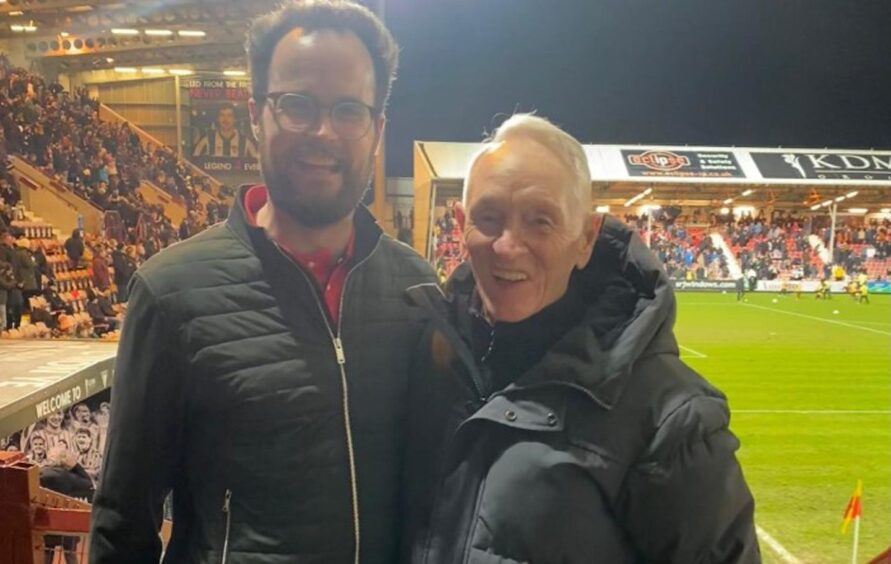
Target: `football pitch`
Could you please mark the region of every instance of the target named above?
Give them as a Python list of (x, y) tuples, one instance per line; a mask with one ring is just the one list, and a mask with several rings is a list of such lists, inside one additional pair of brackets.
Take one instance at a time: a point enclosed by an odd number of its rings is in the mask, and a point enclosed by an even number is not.
[(763, 558), (765, 563), (833, 564), (851, 562), (853, 525), (844, 536), (840, 531), (843, 513), (859, 478), (863, 483), (859, 562), (866, 562), (891, 546), (891, 295), (870, 295), (871, 304), (859, 305), (846, 295), (834, 295), (831, 301), (816, 301), (813, 295), (746, 294), (747, 302), (738, 303), (734, 293), (679, 293), (676, 331), (684, 360), (727, 394), (731, 409), (731, 428), (743, 443), (738, 454), (756, 503), (756, 519)]

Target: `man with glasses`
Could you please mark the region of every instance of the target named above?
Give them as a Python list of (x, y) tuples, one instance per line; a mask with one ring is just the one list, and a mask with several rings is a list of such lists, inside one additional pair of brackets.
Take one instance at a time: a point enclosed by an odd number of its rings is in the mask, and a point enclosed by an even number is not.
[(422, 324), (402, 296), (407, 287), (435, 280), (431, 267), (407, 247), (384, 235), (359, 201), (370, 180), (398, 52), (392, 36), (367, 9), (343, 0), (295, 1), (253, 23), (246, 43), (252, 75), (251, 118), (265, 184), (241, 191), (228, 220), (150, 259), (132, 279), (127, 320), (118, 354), (105, 461), (94, 506), (91, 562), (157, 562), (162, 548), (157, 536), (165, 495), (173, 491), (173, 531), (164, 562), (389, 563), (395, 561), (399, 535), (398, 488), (410, 350), (415, 348)]

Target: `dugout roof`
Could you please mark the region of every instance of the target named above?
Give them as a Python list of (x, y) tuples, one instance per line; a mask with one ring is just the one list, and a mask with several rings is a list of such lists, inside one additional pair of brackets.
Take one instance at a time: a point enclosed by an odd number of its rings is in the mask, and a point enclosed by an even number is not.
[(70, 408), (77, 403), (110, 387), (114, 378), (114, 366), (117, 344), (95, 340), (73, 341), (7, 340), (0, 340), (0, 437), (10, 435), (45, 417), (51, 411)]

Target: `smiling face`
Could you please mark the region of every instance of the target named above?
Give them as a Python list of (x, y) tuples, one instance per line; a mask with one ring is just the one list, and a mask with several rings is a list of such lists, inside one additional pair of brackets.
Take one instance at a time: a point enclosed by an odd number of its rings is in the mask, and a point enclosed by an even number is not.
[(565, 295), (572, 270), (586, 265), (593, 249), (594, 235), (585, 207), (580, 206), (573, 189), (574, 177), (554, 154), (537, 142), (518, 135), (496, 144), (478, 159), (469, 173), (466, 198), (465, 240), (473, 272), (486, 314), (492, 321), (515, 322), (528, 318)]
[(368, 186), (373, 167), (373, 161), (383, 128), (384, 118), (376, 115), (373, 125), (363, 137), (355, 140), (344, 140), (333, 130), (327, 110), (340, 101), (356, 101), (371, 106), (375, 105), (375, 75), (370, 53), (354, 33), (323, 30), (306, 33), (298, 27), (284, 36), (274, 49), (269, 68), (268, 92), (300, 93), (311, 97), (325, 109), (317, 125), (298, 133), (281, 129), (275, 119), (272, 99), (257, 102), (252, 99), (249, 104), (254, 131), (260, 143), (260, 161), (263, 174), (273, 205), (306, 227), (321, 227), (337, 222), (352, 213)]
[(85, 424), (90, 423), (91, 417), (91, 413), (89, 407), (84, 404), (79, 404), (73, 408), (73, 412), (74, 418), (79, 422)]
[(60, 428), (63, 421), (64, 417), (61, 411), (56, 411), (51, 413), (47, 417), (47, 423), (50, 428), (55, 429)]
[(41, 456), (46, 454), (46, 445), (45, 440), (41, 437), (36, 437), (36, 436), (31, 439), (31, 452), (35, 455)]
[(78, 452), (85, 452), (91, 449), (92, 443), (92, 438), (89, 432), (78, 432), (75, 436), (75, 444)]

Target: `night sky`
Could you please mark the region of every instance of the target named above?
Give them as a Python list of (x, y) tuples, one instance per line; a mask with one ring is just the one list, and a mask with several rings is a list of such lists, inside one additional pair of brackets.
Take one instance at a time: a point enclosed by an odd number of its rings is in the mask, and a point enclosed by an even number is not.
[(638, 143), (855, 148), (891, 148), (891, 0), (386, 0), (386, 22), (402, 46), (401, 68), (391, 101), (387, 138), (388, 176), (411, 176), (411, 145), (414, 140), (477, 141), (510, 112), (536, 110), (586, 143)]

